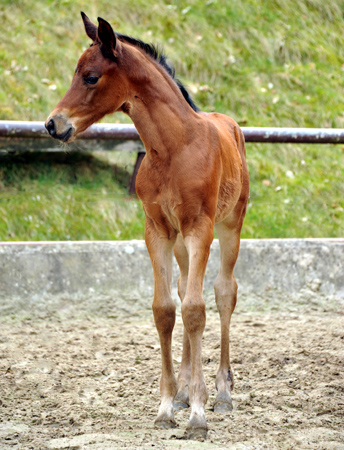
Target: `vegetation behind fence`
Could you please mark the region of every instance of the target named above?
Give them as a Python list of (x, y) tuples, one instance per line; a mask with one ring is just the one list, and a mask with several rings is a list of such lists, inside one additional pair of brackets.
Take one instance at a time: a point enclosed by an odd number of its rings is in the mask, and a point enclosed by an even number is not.
[[(80, 0), (48, 1), (25, 0), (18, 2), (3, 0), (0, 6), (2, 25), (0, 32), (0, 120), (44, 120), (68, 87), (80, 52), (89, 45), (78, 11), (83, 10), (95, 21), (98, 14), (110, 21), (120, 32), (162, 44), (181, 79), (187, 84), (197, 104), (207, 111), (216, 110), (232, 116), (243, 126), (326, 127), (344, 128), (343, 94), (344, 40), (343, 1), (335, 0), (329, 3), (321, 0), (249, 1), (163, 1), (139, 0), (135, 2), (102, 0), (91, 4)], [(143, 212), (137, 200), (127, 200), (126, 179), (132, 171), (136, 155), (127, 155), (117, 152), (112, 154), (78, 155), (27, 155), (3, 156), (0, 162), (0, 240), (69, 239), (104, 239), (141, 238), (143, 234)], [(247, 150), (251, 181), (251, 201), (243, 233), (244, 237), (315, 237), (344, 236), (343, 190), (344, 154), (342, 145), (266, 144), (247, 144)], [(129, 121), (122, 115), (107, 117), (106, 121)], [(77, 143), (67, 148), (68, 153), (77, 148)]]

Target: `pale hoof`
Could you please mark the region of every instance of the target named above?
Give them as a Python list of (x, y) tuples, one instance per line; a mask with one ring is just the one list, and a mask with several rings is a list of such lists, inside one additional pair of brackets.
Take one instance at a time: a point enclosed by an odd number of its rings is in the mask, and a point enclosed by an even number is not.
[(160, 420), (156, 419), (154, 423), (155, 427), (158, 428), (163, 429), (167, 429), (176, 428), (177, 424), (176, 424), (175, 420)]
[(180, 411), (184, 409), (189, 408), (189, 404), (181, 400), (175, 400), (173, 404), (173, 407), (175, 411)]
[(214, 412), (219, 413), (223, 413), (230, 412), (233, 410), (233, 406), (231, 397), (229, 393), (227, 392), (220, 392), (222, 393), (218, 393), (215, 399), (214, 406)]
[(229, 402), (221, 402), (221, 401), (214, 404), (214, 412), (217, 413), (224, 413), (231, 412), (233, 409), (233, 405), (231, 401)]
[(189, 440), (195, 440), (202, 441), (206, 439), (208, 430), (203, 428), (189, 428), (191, 429), (187, 429), (185, 433), (185, 438)]
[(184, 389), (180, 389), (174, 399), (173, 406), (173, 407), (175, 411), (179, 411), (184, 409), (189, 408), (190, 404), (189, 403), (189, 399), (188, 390)]
[(206, 438), (208, 429), (206, 420), (204, 416), (197, 415), (193, 415), (190, 419), (186, 429), (186, 431), (185, 435), (186, 439), (201, 440), (207, 439)]

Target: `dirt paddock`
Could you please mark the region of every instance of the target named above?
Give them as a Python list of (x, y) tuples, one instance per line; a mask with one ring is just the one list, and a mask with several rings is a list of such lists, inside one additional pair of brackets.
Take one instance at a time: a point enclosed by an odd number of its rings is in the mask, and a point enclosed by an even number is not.
[[(189, 411), (182, 411), (175, 414), (179, 426), (172, 430), (156, 430), (153, 423), (159, 402), (160, 353), (158, 339), (150, 312), (146, 310), (132, 315), (76, 316), (62, 319), (55, 316), (18, 318), (14, 316), (0, 319), (0, 449), (100, 450), (119, 449), (230, 449), (234, 450), (295, 449), (344, 450), (344, 390), (343, 375), (344, 317), (339, 309), (327, 309), (324, 303), (308, 302), (293, 304), (282, 301), (271, 309), (240, 305), (233, 317), (231, 333), (232, 363), (235, 379), (233, 395), (234, 410), (224, 415), (215, 414), (211, 409), (215, 394), (215, 376), (219, 359), (219, 320), (214, 308), (208, 309), (203, 351), (203, 363), (209, 396), (207, 415), (209, 430), (207, 442), (187, 441), (183, 439)], [(180, 364), (182, 335), (182, 321), (179, 313), (175, 329), (173, 350), (176, 372)]]

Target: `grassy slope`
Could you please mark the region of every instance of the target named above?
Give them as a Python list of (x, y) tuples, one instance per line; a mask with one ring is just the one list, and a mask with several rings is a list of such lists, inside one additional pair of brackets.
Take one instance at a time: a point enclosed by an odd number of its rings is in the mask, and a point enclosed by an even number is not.
[[(0, 5), (0, 72), (2, 83), (0, 94), (0, 119), (43, 120), (68, 88), (77, 59), (88, 43), (78, 12), (83, 9), (94, 20), (99, 15), (107, 19), (121, 32), (162, 44), (174, 64), (181, 79), (187, 83), (197, 103), (207, 111), (215, 110), (231, 115), (243, 126), (344, 127), (343, 93), (343, 69), (344, 65), (343, 20), (344, 1), (335, 0), (328, 4), (321, 0), (223, 1), (219, 0), (199, 1), (102, 1), (95, 2), (71, 1), (3, 1)], [(143, 234), (143, 215), (137, 201), (126, 201), (126, 190), (116, 181), (120, 168), (132, 169), (133, 157), (113, 154), (97, 158), (72, 158), (59, 164), (30, 158), (0, 161), (0, 239), (96, 239), (141, 238)], [(251, 201), (243, 233), (243, 237), (273, 237), (344, 236), (343, 190), (344, 153), (342, 146), (318, 145), (248, 145), (247, 150), (251, 179)], [(111, 116), (104, 121), (129, 121), (125, 116)]]

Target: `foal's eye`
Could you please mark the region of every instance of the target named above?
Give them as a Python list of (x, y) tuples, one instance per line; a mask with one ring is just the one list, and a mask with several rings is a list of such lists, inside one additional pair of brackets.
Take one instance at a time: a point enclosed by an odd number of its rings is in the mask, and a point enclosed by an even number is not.
[(92, 84), (92, 85), (97, 83), (99, 78), (100, 77), (90, 76), (85, 78), (84, 77), (84, 81), (88, 84)]

